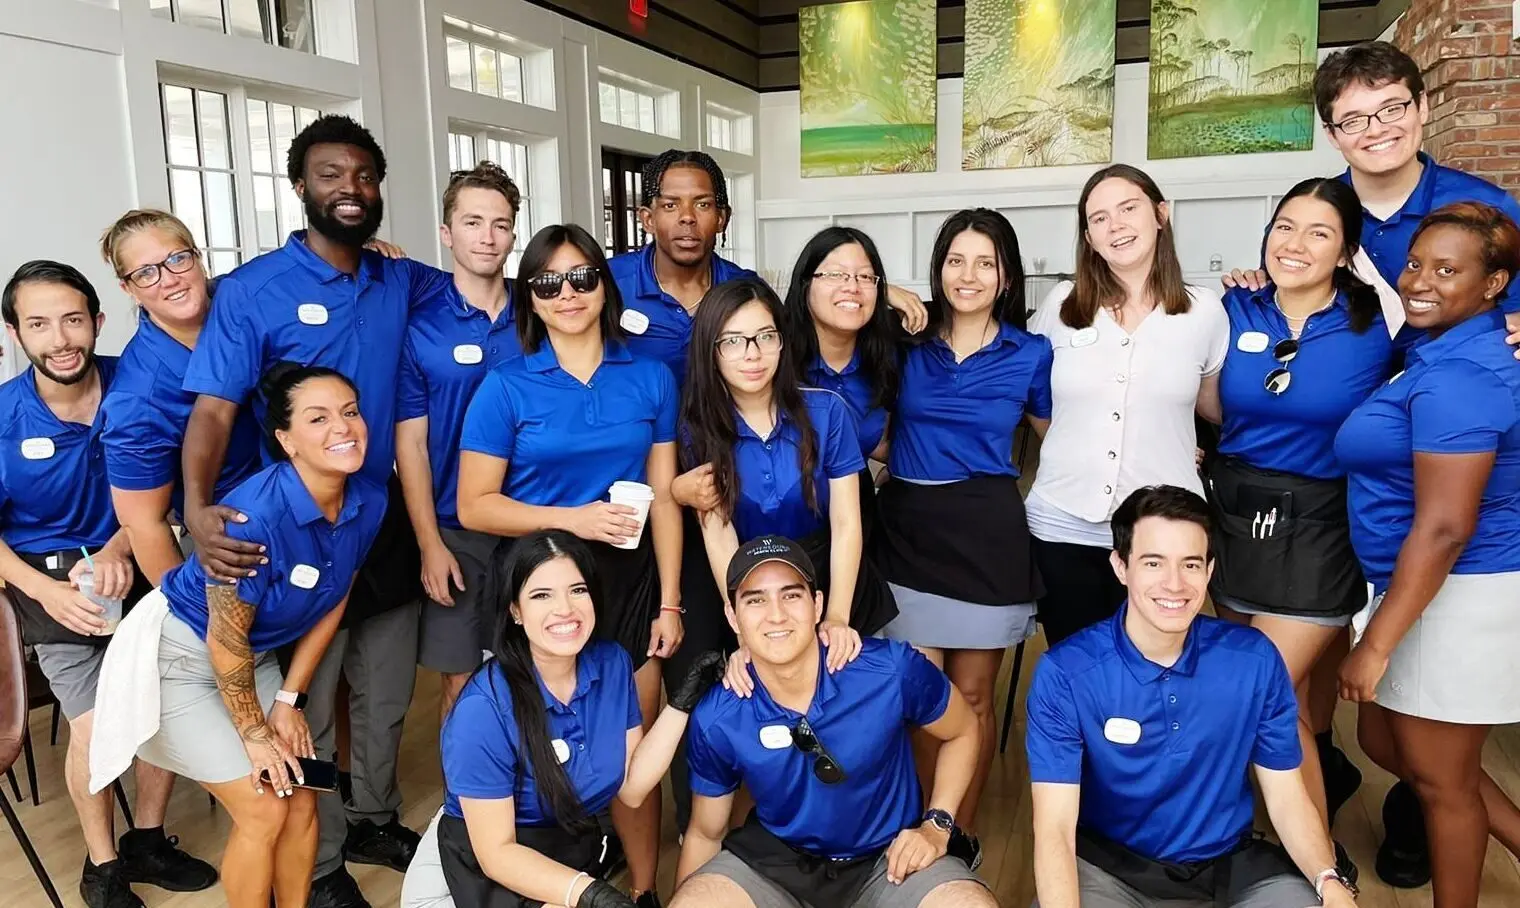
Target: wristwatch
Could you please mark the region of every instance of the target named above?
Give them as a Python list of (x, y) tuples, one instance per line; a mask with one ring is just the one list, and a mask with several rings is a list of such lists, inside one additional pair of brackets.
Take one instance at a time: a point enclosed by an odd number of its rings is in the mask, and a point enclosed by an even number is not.
[(1314, 879), (1314, 891), (1322, 904), (1324, 900), (1323, 889), (1326, 882), (1334, 881), (1342, 885), (1354, 899), (1360, 892), (1354, 883), (1341, 874), (1337, 868), (1331, 867), (1321, 871)]
[(276, 694), (274, 699), (278, 702), (283, 703), (293, 708), (298, 711), (304, 710), (308, 701), (308, 695), (303, 692), (299, 693), (281, 689)]
[(947, 833), (953, 832), (955, 826), (953, 817), (946, 811), (939, 809), (929, 809), (923, 816), (921, 823), (931, 823), (941, 830)]

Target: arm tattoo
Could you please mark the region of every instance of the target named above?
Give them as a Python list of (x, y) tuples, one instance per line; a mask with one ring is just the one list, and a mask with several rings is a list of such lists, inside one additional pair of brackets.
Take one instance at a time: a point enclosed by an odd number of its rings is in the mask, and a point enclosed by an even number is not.
[(246, 739), (268, 739), (269, 733), (255, 683), (254, 660), (249, 635), (256, 608), (239, 600), (235, 585), (207, 585), (208, 617), (207, 639), (218, 688), (240, 734)]

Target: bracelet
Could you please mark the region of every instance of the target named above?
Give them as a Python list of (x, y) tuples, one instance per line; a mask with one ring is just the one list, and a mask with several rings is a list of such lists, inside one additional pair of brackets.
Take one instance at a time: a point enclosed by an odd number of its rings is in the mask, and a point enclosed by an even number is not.
[(672, 612), (685, 615), (686, 611), (685, 607), (661, 605), (658, 609), (662, 612)]
[(574, 889), (582, 877), (589, 877), (589, 874), (585, 872), (579, 872), (571, 881), (567, 888), (565, 898), (562, 904), (568, 908), (573, 908), (574, 904), (572, 897)]

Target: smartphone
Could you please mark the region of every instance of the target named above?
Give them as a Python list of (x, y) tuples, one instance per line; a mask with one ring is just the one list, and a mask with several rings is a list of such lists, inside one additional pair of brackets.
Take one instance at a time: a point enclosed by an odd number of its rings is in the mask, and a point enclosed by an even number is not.
[[(292, 779), (294, 787), (323, 792), (337, 792), (339, 772), (336, 762), (299, 757), (297, 761), (300, 768), (300, 773), (305, 782), (297, 783)], [(267, 771), (260, 776), (264, 782), (269, 783), (270, 779)]]

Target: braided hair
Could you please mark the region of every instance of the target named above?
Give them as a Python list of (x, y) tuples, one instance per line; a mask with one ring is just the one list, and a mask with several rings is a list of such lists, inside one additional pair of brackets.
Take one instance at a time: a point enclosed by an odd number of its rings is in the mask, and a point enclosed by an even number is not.
[(711, 156), (701, 151), (670, 149), (647, 162), (643, 167), (641, 191), (639, 203), (641, 208), (650, 208), (659, 194), (665, 174), (672, 167), (691, 167), (703, 170), (708, 174), (713, 187), (715, 203), (719, 209), (727, 214), (731, 214), (726, 178), (721, 168)]

